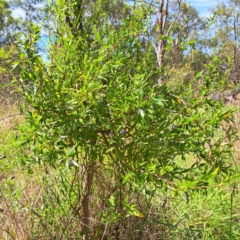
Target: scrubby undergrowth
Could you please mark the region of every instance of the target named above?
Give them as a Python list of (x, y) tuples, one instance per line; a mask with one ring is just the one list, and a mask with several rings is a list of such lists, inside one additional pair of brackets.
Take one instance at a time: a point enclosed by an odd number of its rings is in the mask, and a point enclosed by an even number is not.
[[(98, 195), (91, 194), (91, 208), (95, 217), (90, 219), (92, 236), (97, 236), (93, 239), (204, 239), (236, 239), (240, 237), (239, 227), (240, 221), (239, 178), (224, 184), (207, 187), (199, 187), (199, 191), (177, 192), (173, 189), (155, 188), (150, 185), (132, 187), (132, 193), (127, 197), (133, 209), (125, 209), (122, 213), (117, 212), (116, 200), (112, 192), (114, 183), (108, 175), (96, 176), (96, 184), (92, 187), (97, 189)], [(16, 124), (25, 125), (24, 120), (15, 115), (10, 122), (2, 121), (1, 128), (1, 154), (7, 157), (0, 160), (1, 183), (0, 202), (0, 239), (82, 239), (82, 222), (78, 215), (81, 207), (70, 195), (74, 188), (81, 185), (74, 180), (77, 174), (81, 174), (75, 166), (55, 169), (49, 166), (36, 165), (33, 169), (26, 161), (23, 166), (24, 155), (30, 151), (25, 147), (19, 147), (19, 134), (16, 128)], [(235, 157), (236, 170), (238, 174), (239, 155), (236, 150)], [(2, 113), (1, 119), (14, 112), (5, 109), (5, 113)], [(237, 151), (239, 142), (235, 142), (234, 147)], [(238, 123), (234, 121), (233, 126), (238, 129)], [(227, 130), (228, 123), (222, 127)], [(238, 112), (234, 117), (238, 121)], [(115, 208), (115, 212), (107, 210)]]

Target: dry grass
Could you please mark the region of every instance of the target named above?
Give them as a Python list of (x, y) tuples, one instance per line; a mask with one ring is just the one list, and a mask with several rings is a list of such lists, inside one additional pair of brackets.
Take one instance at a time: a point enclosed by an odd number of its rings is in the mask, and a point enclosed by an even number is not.
[[(24, 178), (24, 177), (20, 172), (19, 166), (15, 163), (17, 151), (14, 147), (12, 137), (15, 131), (14, 129), (20, 124), (24, 122), (24, 116), (20, 114), (18, 101), (14, 105), (10, 99), (2, 99), (0, 102), (0, 147), (1, 145), (0, 154), (1, 159), (0, 166), (0, 210), (1, 208), (0, 217), (0, 239), (27, 239), (24, 235), (25, 230), (23, 226), (23, 222), (24, 220), (22, 211), (15, 211), (17, 203), (15, 200), (17, 195), (21, 193), (19, 192), (24, 189), (25, 192), (27, 189), (29, 179)], [(27, 195), (31, 195), (32, 190), (33, 189), (29, 190)]]
[(5, 135), (7, 133), (12, 129), (16, 127), (16, 126), (24, 121), (24, 115), (20, 113), (19, 103), (17, 102), (16, 101), (13, 105), (10, 101), (10, 103), (7, 101), (0, 101), (0, 133)]
[(226, 104), (235, 107), (238, 109), (239, 109), (233, 116), (233, 122), (229, 123), (225, 123), (223, 124), (223, 128), (226, 132), (229, 128), (229, 127), (233, 128), (237, 133), (237, 138), (233, 145), (233, 149), (234, 153), (233, 155), (236, 167), (240, 162), (240, 100), (236, 100), (228, 103)]
[(10, 235), (14, 239), (24, 240), (25, 239), (33, 239), (31, 237), (32, 231), (31, 226), (33, 226), (32, 219), (33, 209), (41, 203), (41, 199), (42, 192), (41, 188), (37, 182), (31, 178), (27, 178), (22, 174), (17, 174), (19, 175), (12, 180), (6, 179), (5, 188), (11, 185), (12, 189), (6, 195), (7, 189), (4, 193), (0, 191), (1, 207), (3, 211), (1, 214), (0, 223), (1, 227), (0, 232), (0, 239), (7, 239)]

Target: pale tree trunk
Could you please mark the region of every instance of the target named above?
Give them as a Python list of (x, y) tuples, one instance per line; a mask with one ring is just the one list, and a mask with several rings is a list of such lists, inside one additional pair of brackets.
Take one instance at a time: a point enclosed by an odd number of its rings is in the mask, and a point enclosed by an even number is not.
[(234, 63), (235, 69), (237, 73), (237, 79), (239, 79), (239, 69), (237, 56), (238, 50), (237, 42), (238, 42), (236, 22), (238, 21), (235, 11), (234, 12), (234, 19), (233, 23), (234, 31)]
[[(159, 0), (159, 4), (157, 20), (157, 29), (159, 29), (159, 38), (156, 48), (155, 46), (155, 50), (157, 55), (157, 60), (159, 68), (162, 68), (162, 71), (165, 64), (165, 49), (167, 41), (168, 40), (164, 39), (164, 36), (169, 36), (172, 27), (175, 23), (178, 17), (181, 10), (181, 0), (176, 0), (176, 4), (178, 5), (178, 11), (173, 21), (171, 22), (169, 27), (167, 28), (166, 29), (167, 18), (168, 20), (169, 6), (169, 0)], [(162, 84), (164, 82), (163, 75), (164, 75), (163, 72), (158, 81), (159, 84)]]
[[(164, 36), (165, 32), (166, 25), (166, 21), (168, 16), (168, 10), (169, 0), (160, 0), (159, 2), (158, 17), (157, 22), (159, 26), (159, 36)], [(164, 65), (164, 57), (166, 44), (166, 40), (164, 39), (159, 39), (157, 50), (157, 59), (159, 67), (163, 67)]]

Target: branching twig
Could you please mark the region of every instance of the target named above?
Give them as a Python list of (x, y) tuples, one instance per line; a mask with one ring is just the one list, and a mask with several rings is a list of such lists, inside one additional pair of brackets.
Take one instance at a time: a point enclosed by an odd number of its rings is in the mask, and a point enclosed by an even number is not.
[(174, 19), (171, 23), (166, 35), (169, 36), (170, 35), (170, 31), (173, 26), (175, 23), (181, 11), (181, 0), (176, 1), (178, 2), (178, 11)]
[(23, 115), (23, 113), (16, 113), (18, 114), (13, 114), (5, 117), (1, 119), (0, 120), (1, 121), (14, 116)]
[(154, 49), (157, 55), (158, 52), (157, 47), (153, 42), (154, 41), (152, 41), (146, 37), (142, 35), (140, 36), (145, 39), (151, 43), (154, 48)]

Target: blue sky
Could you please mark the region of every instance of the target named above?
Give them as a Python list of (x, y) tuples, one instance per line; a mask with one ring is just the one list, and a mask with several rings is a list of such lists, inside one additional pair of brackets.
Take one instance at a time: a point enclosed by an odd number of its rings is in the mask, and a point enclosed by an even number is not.
[(218, 1), (216, 0), (187, 0), (185, 1), (191, 5), (191, 6), (195, 7), (200, 14), (200, 15), (205, 16), (212, 15), (210, 10), (214, 9), (217, 4)]
[[(200, 15), (204, 16), (211, 15), (209, 9), (213, 9), (217, 4), (217, 0), (186, 0), (186, 2), (193, 6), (197, 9), (200, 14)], [(14, 11), (14, 16), (24, 16), (24, 12), (22, 10), (18, 9), (17, 9), (15, 10)]]
[[(200, 16), (204, 16), (203, 17), (212, 15), (211, 10), (214, 9), (217, 4), (217, 0), (181, 0), (183, 1), (187, 1), (185, 2), (189, 4), (192, 6), (199, 12)], [(13, 12), (13, 15), (16, 17), (24, 17), (25, 14), (24, 14), (23, 10), (19, 9), (15, 9)], [(45, 38), (46, 37), (43, 37), (42, 42), (39, 43), (39, 46), (44, 48), (44, 41), (45, 43), (47, 42)]]

